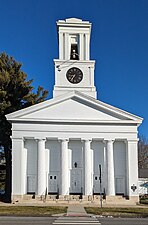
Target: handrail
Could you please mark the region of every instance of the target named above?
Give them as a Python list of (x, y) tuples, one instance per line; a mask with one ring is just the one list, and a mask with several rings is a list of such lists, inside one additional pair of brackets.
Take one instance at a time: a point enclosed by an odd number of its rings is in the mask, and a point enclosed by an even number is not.
[(40, 197), (41, 199), (41, 201), (45, 202), (47, 197), (47, 186), (45, 190), (41, 195)]

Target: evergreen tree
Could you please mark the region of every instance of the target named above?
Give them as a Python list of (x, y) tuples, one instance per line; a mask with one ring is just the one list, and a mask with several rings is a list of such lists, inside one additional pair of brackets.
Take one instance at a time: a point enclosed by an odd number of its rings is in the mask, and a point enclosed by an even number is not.
[(32, 80), (26, 80), (27, 76), (21, 69), (22, 64), (18, 62), (12, 57), (4, 53), (1, 53), (0, 56), (0, 145), (4, 147), (5, 156), (6, 160), (6, 178), (5, 191), (8, 202), (10, 200), (11, 192), (11, 137), (11, 125), (6, 119), (5, 115), (7, 114), (38, 103), (43, 101), (47, 98), (48, 91), (39, 86), (36, 93), (33, 92), (34, 87), (30, 84), (34, 81)]

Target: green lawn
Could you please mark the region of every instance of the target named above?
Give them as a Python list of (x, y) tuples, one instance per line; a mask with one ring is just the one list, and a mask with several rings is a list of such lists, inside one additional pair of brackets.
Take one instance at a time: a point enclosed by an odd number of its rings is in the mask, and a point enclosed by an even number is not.
[(148, 198), (141, 198), (140, 201), (141, 204), (148, 204)]
[(42, 206), (44, 207), (38, 206), (0, 206), (0, 216), (5, 215), (5, 216), (9, 215), (24, 216), (50, 216), (54, 214), (65, 213), (67, 212), (67, 207), (63, 207), (53, 206), (54, 207), (48, 206)]
[[(67, 211), (67, 207), (52, 206), (0, 206), (0, 216), (5, 216), (9, 215), (13, 216), (50, 216), (54, 214), (66, 213)], [(107, 208), (93, 207), (87, 207), (85, 208), (87, 212), (88, 213), (98, 215), (106, 216), (121, 217), (148, 217), (148, 208)]]
[(98, 215), (106, 216), (121, 217), (148, 217), (148, 208), (107, 208), (107, 207), (100, 209), (102, 208), (96, 207), (87, 207), (84, 209), (88, 212), (87, 213)]

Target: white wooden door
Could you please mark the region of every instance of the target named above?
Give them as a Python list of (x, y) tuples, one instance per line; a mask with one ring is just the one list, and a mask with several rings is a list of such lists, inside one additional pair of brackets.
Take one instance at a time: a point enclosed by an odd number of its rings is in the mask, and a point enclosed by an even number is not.
[(125, 194), (125, 179), (123, 178), (116, 178), (116, 194)]
[(98, 174), (94, 174), (94, 179), (93, 186), (93, 190), (94, 194), (96, 194), (100, 193), (100, 184), (99, 175)]
[(36, 175), (28, 175), (27, 178), (27, 193), (35, 193), (36, 191)]
[(57, 193), (58, 191), (58, 186), (57, 179), (58, 181), (57, 177), (58, 179), (57, 175), (53, 174), (49, 174), (48, 179), (48, 192), (51, 193)]
[(72, 169), (71, 172), (71, 180), (70, 193), (79, 194), (82, 192), (82, 173), (81, 169), (80, 169), (74, 168), (76, 169)]

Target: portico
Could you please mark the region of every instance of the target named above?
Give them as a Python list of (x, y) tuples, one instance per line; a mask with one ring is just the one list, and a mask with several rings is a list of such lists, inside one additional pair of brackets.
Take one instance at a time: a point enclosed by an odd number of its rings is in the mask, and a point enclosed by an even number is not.
[[(19, 186), (21, 187), (21, 191), (18, 195), (35, 194), (38, 196), (45, 195), (46, 192), (50, 194), (59, 194), (62, 196), (67, 196), (71, 194), (81, 194), (85, 196), (89, 196), (100, 193), (99, 172), (99, 165), (101, 165), (102, 173), (102, 191), (106, 192), (107, 196), (114, 196), (117, 194), (121, 194), (127, 197), (131, 191), (129, 186), (136, 183), (137, 175), (132, 172), (137, 169), (134, 164), (132, 169), (130, 166), (130, 161), (132, 152), (131, 148), (133, 145), (137, 145), (137, 140), (111, 139), (102, 138), (100, 139), (92, 136), (92, 138), (72, 138), (69, 136), (60, 138), (45, 137), (41, 138), (32, 138), (24, 137), (21, 139), (13, 139), (13, 145), (20, 155), (19, 158), (22, 158), (21, 168), (17, 167), (14, 158), (13, 163), (13, 172), (17, 177), (18, 170), (20, 170), (21, 178), (13, 188), (14, 193), (16, 193)], [(129, 184), (129, 176), (134, 176), (135, 178), (131, 184)], [(122, 159), (124, 163), (117, 158), (121, 151), (123, 156)], [(32, 164), (29, 163), (31, 155), (32, 155)], [(26, 175), (23, 168), (27, 168)], [(53, 162), (56, 165), (54, 170)], [(121, 150), (117, 150), (119, 145)], [(121, 167), (117, 167), (119, 163)]]

